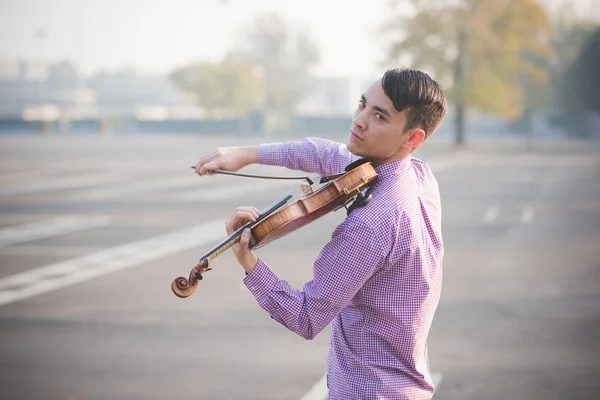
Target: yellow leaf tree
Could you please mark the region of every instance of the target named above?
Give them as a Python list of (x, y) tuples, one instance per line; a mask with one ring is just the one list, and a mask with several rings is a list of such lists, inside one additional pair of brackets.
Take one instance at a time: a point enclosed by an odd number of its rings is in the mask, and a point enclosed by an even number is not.
[(550, 23), (544, 8), (534, 0), (409, 0), (413, 13), (407, 16), (405, 11), (401, 12), (398, 6), (407, 2), (394, 0), (392, 4), (392, 19), (382, 27), (385, 35), (391, 35), (388, 62), (408, 59), (411, 66), (430, 71), (437, 81), (452, 82), (448, 90), (448, 94), (456, 109), (456, 144), (462, 144), (464, 140), (466, 110), (469, 108), (498, 115), (510, 120), (518, 120), (537, 101), (531, 94), (547, 80), (547, 74), (544, 65), (551, 53), (548, 43), (550, 32)]

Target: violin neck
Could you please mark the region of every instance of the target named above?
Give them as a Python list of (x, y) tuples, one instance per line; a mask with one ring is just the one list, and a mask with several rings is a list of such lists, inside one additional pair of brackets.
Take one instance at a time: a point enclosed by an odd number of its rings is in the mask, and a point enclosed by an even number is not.
[(256, 221), (247, 224), (235, 232), (230, 236), (204, 255), (200, 260), (207, 260), (208, 263), (219, 255), (227, 250), (240, 241), (242, 232), (247, 228), (252, 228), (285, 204), (293, 197), (288, 193), (285, 197), (271, 205), (267, 210), (263, 211)]
[(225, 240), (205, 254), (201, 259), (206, 259), (209, 264), (213, 259), (214, 259), (240, 241), (240, 234), (234, 235), (229, 238)]

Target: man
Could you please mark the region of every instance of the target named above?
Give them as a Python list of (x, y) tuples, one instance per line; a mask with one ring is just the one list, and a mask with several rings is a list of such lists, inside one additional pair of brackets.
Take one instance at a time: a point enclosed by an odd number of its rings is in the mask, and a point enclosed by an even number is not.
[[(434, 389), (429, 368), (426, 342), (441, 291), (443, 247), (441, 231), (441, 205), (437, 182), (428, 165), (411, 155), (438, 127), (446, 114), (447, 102), (442, 87), (421, 71), (409, 69), (390, 69), (361, 96), (353, 118), (348, 146), (325, 139), (310, 138), (282, 143), (270, 143), (252, 147), (233, 147), (223, 148), (199, 161), (195, 171), (200, 175), (210, 174), (211, 169), (237, 170), (252, 163), (273, 165), (325, 175), (341, 173), (348, 164), (364, 156), (371, 161), (379, 175), (369, 189), (373, 199), (364, 207), (355, 208), (336, 229), (314, 263), (312, 280), (306, 283), (301, 291), (292, 288), (249, 250), (249, 229), (243, 234), (240, 243), (233, 248), (238, 261), (246, 271), (244, 282), (261, 307), (277, 321), (304, 338), (311, 339), (332, 322), (328, 367), (329, 399), (334, 400), (371, 399), (431, 399)], [(239, 207), (225, 225), (228, 235), (249, 221), (255, 220), (261, 212), (253, 207)]]

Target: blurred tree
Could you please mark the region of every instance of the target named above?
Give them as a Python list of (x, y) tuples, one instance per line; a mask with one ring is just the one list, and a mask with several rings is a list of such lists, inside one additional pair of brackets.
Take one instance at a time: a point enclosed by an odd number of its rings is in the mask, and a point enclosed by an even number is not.
[(584, 135), (584, 106), (576, 83), (578, 77), (573, 65), (581, 50), (584, 43), (598, 27), (598, 23), (578, 14), (573, 4), (565, 3), (551, 13), (552, 29), (550, 44), (553, 54), (546, 67), (549, 73), (549, 83), (539, 93), (545, 100), (550, 109), (550, 116), (549, 121), (552, 125), (563, 128), (568, 135)]
[(439, 82), (452, 82), (447, 94), (456, 108), (456, 143), (461, 145), (464, 141), (466, 110), (470, 108), (499, 115), (510, 120), (518, 120), (535, 100), (527, 95), (533, 88), (542, 86), (548, 77), (543, 62), (552, 54), (547, 42), (550, 32), (550, 23), (544, 8), (536, 0), (458, 0), (450, 2), (441, 0), (408, 0), (415, 11), (414, 15), (406, 16), (395, 10), (394, 6), (399, 5), (398, 0), (392, 0), (393, 11), (391, 21), (383, 26), (383, 32), (392, 36), (387, 62), (392, 61), (396, 62), (409, 56), (413, 67), (430, 71)]
[(592, 113), (600, 114), (600, 73), (600, 29), (597, 25), (594, 32), (589, 33), (589, 25), (580, 23), (571, 28), (565, 36), (572, 44), (576, 54), (569, 51), (569, 57), (563, 64), (563, 68), (556, 69), (557, 82), (555, 94), (557, 111), (554, 116), (553, 122), (558, 122), (566, 131), (571, 136), (589, 137), (597, 127), (590, 126), (587, 119)]
[(296, 29), (287, 21), (277, 14), (268, 13), (258, 15), (240, 34), (240, 39), (236, 51), (257, 64), (261, 68), (264, 79), (265, 89), (265, 100), (264, 109), (266, 116), (266, 131), (279, 131), (287, 129), (291, 115), (294, 111), (295, 107), (303, 97), (309, 87), (311, 76), (311, 69), (319, 60), (318, 48), (305, 31)]
[(225, 113), (243, 115), (256, 110), (262, 105), (264, 97), (264, 86), (262, 77), (256, 67), (251, 61), (235, 55), (228, 55), (218, 63), (202, 62), (183, 67), (173, 71), (170, 75), (172, 82), (181, 90), (192, 95), (197, 99), (198, 103), (209, 115), (217, 113)]
[(575, 81), (577, 77), (574, 75), (575, 71), (573, 65), (580, 54), (584, 44), (598, 28), (598, 24), (593, 21), (577, 18), (566, 10), (560, 9), (557, 14), (553, 23), (553, 34), (551, 42), (554, 54), (550, 67), (553, 83), (549, 88), (551, 94), (553, 106), (563, 110), (567, 113), (575, 112), (582, 109), (583, 106), (576, 90)]
[(597, 28), (595, 31), (584, 43), (581, 50), (572, 66), (572, 76), (575, 77), (574, 82), (575, 90), (585, 110), (600, 113), (600, 28)]

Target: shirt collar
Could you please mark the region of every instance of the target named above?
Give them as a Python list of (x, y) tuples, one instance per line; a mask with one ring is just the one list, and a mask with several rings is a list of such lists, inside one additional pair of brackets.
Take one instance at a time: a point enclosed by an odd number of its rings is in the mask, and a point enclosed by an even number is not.
[(398, 175), (404, 170), (410, 168), (412, 156), (407, 156), (407, 157), (382, 164), (375, 168), (375, 170), (378, 174), (378, 176), (382, 178), (387, 176)]

